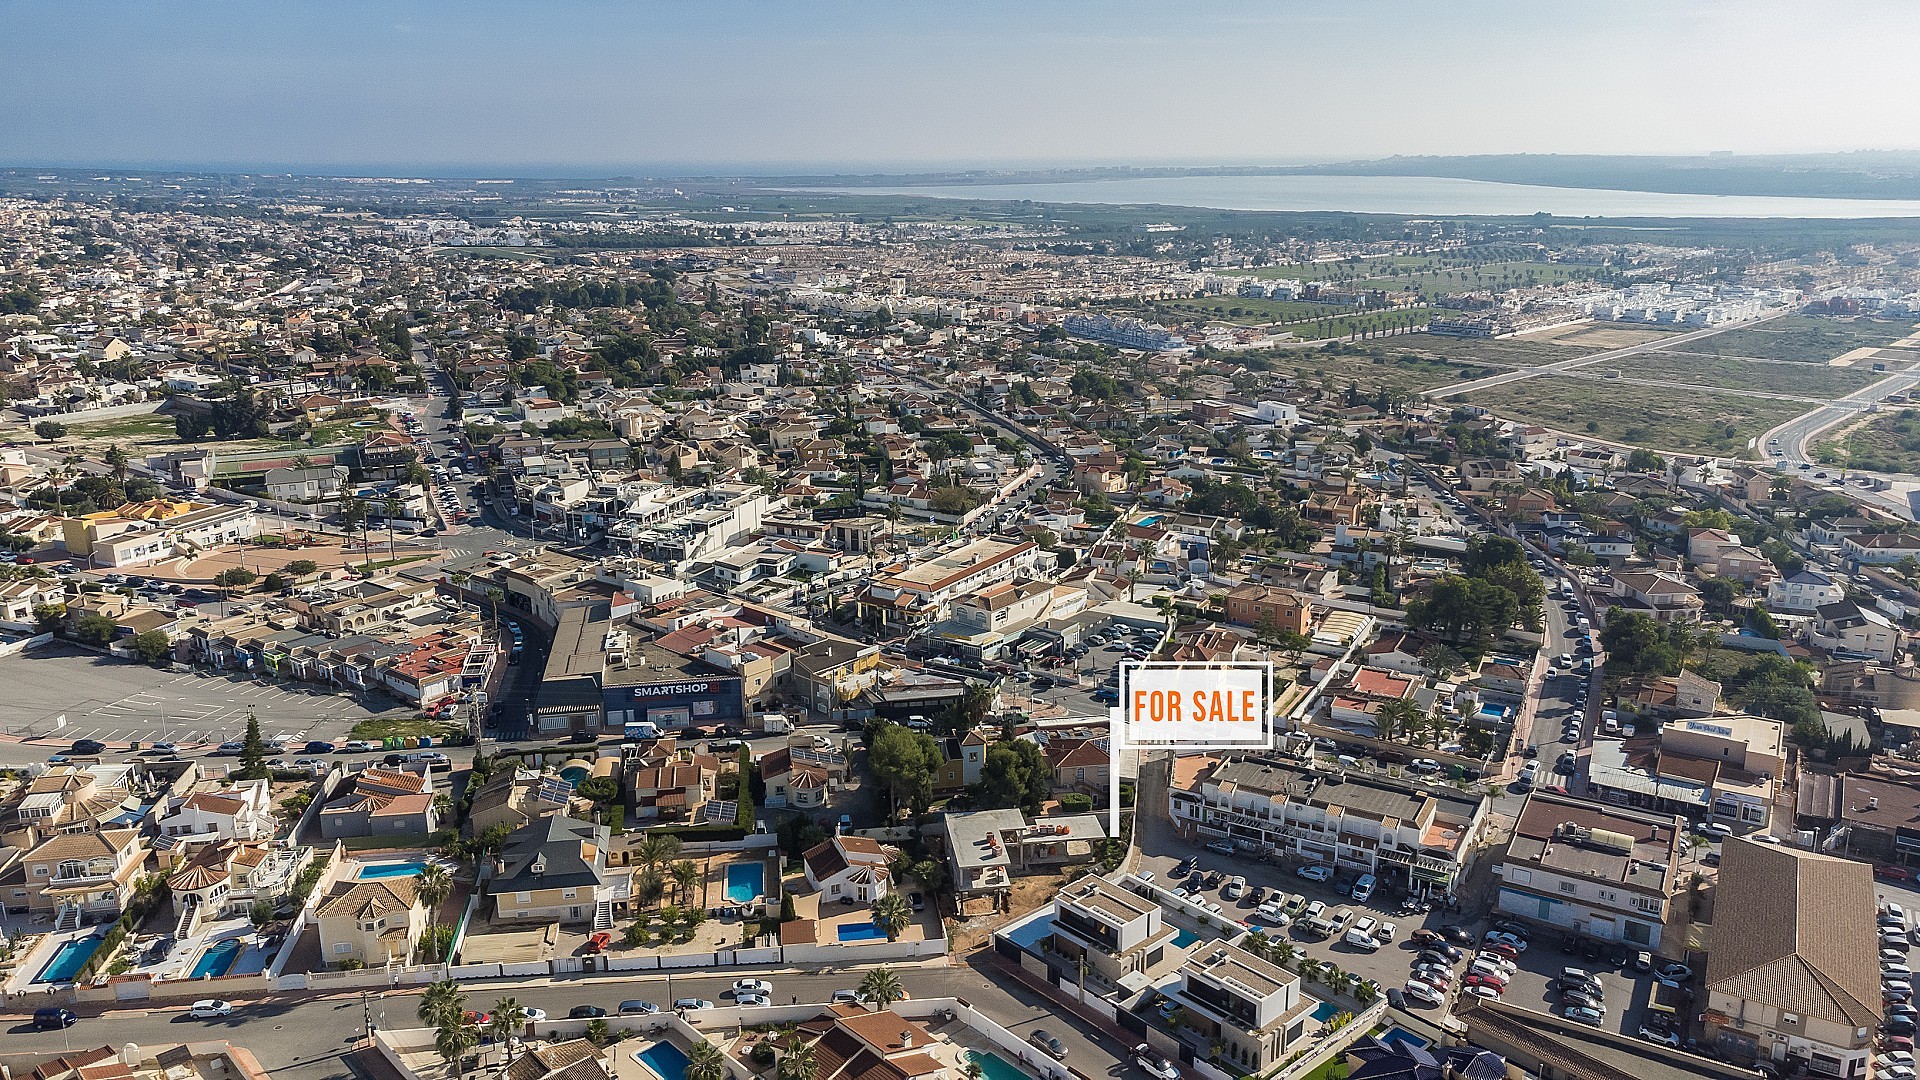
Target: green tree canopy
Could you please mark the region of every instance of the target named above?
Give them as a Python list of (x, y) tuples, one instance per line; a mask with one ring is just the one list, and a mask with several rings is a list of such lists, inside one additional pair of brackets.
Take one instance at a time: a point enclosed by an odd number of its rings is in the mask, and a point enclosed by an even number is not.
[(984, 808), (1003, 808), (1018, 807), (1037, 809), (1049, 794), (1051, 777), (1044, 753), (1038, 745), (1028, 740), (1002, 740), (989, 748), (983, 766), (980, 780), (975, 786), (974, 796), (976, 804)]
[(869, 750), (869, 768), (887, 787), (896, 808), (903, 800), (917, 811), (924, 809), (931, 797), (933, 774), (942, 760), (938, 746), (930, 736), (889, 722), (881, 726), (871, 742)]

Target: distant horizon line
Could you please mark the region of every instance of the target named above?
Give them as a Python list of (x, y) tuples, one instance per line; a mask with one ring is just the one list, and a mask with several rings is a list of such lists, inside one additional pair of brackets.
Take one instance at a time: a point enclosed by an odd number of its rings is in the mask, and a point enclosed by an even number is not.
[(0, 172), (118, 172), (130, 174), (183, 173), (201, 175), (329, 179), (609, 181), (729, 180), (791, 177), (818, 178), (904, 177), (964, 174), (1187, 170), (1214, 172), (1237, 170), (1306, 168), (1426, 159), (1441, 161), (1528, 158), (1586, 158), (1626, 160), (1781, 161), (1859, 157), (1910, 158), (1920, 165), (1920, 149), (1861, 148), (1835, 151), (1762, 152), (1706, 151), (1692, 153), (1496, 152), (1465, 154), (1400, 153), (1371, 156), (1321, 156), (1259, 160), (1093, 160), (1078, 162), (1024, 160), (953, 162), (711, 162), (506, 164), (478, 162), (426, 163), (377, 162), (341, 163), (130, 161), (76, 161), (0, 162)]

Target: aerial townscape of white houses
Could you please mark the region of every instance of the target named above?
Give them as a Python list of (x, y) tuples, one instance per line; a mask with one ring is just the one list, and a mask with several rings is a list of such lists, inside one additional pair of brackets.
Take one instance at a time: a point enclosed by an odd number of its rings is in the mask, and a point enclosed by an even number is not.
[[(498, 1037), (511, 1080), (904, 1080), (1092, 1076), (1095, 1048), (1160, 1077), (1678, 1077), (1911, 1075), (1910, 882), (1920, 861), (1920, 537), (1873, 477), (1852, 485), (1749, 453), (1662, 453), (1408, 389), (1403, 370), (1492, 374), (1451, 351), (1469, 337), (1524, 349), (1528, 333), (1687, 334), (1778, 318), (1852, 327), (1920, 319), (1912, 285), (1769, 263), (1707, 282), (1688, 247), (1545, 245), (1520, 228), (1415, 222), (1384, 236), (1208, 242), (1156, 222), (1085, 243), (1051, 223), (768, 219), (710, 212), (600, 213), (652, 190), (546, 194), (370, 180), (260, 197), (244, 213), (86, 196), (0, 198), (0, 683), (20, 704), (0, 725), (0, 990), (54, 1031), (128, 1008), (556, 986), (609, 1004), (381, 1025), (366, 1044), (381, 1076), (457, 1072), (469, 1027)], [(1273, 744), (1241, 751), (1134, 753), (1111, 737), (1125, 664), (1271, 665)], [(176, 1051), (109, 1046), (40, 1068), (46, 1080), (266, 1073), (244, 1048), (191, 1041)], [(1421, 296), (1339, 266), (1433, 264)], [(781, 993), (772, 982), (845, 971), (842, 993)], [(727, 1001), (652, 988), (726, 977)]]

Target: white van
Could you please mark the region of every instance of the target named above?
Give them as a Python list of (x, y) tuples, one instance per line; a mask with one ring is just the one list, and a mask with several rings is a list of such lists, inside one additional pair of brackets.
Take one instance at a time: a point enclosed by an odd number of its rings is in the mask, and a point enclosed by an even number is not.
[(1350, 894), (1352, 899), (1359, 902), (1365, 902), (1370, 898), (1376, 888), (1377, 882), (1375, 876), (1369, 873), (1362, 875), (1356, 882)]

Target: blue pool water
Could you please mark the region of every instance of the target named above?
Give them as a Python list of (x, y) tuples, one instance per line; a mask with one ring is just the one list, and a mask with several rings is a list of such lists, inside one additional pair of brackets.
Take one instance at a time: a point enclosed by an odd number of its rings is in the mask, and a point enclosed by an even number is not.
[(1322, 1001), (1315, 1007), (1310, 1015), (1315, 1022), (1325, 1023), (1333, 1017), (1343, 1011), (1338, 1004), (1328, 1001)]
[(244, 946), (239, 938), (228, 938), (220, 941), (203, 952), (189, 973), (189, 978), (200, 978), (204, 976), (220, 976), (225, 975)]
[(404, 861), (361, 865), (356, 878), (362, 880), (374, 880), (415, 876), (422, 871), (424, 864), (418, 861)]
[(685, 1080), (687, 1066), (691, 1063), (689, 1056), (674, 1044), (662, 1041), (634, 1054), (635, 1058), (644, 1064), (663, 1080)]
[(1392, 1045), (1399, 1044), (1416, 1048), (1425, 1048), (1431, 1045), (1430, 1041), (1400, 1027), (1393, 1027), (1379, 1037), (1380, 1041)]
[(1029, 1080), (1027, 1074), (995, 1053), (967, 1050), (968, 1058), (978, 1064), (984, 1080)]
[(744, 904), (764, 895), (764, 866), (759, 863), (736, 863), (727, 866), (725, 896), (729, 903)]
[(1176, 927), (1173, 941), (1174, 947), (1185, 948), (1201, 940), (1198, 934)]
[(1007, 932), (1006, 937), (1028, 952), (1038, 954), (1040, 942), (1053, 933), (1054, 925), (1051, 915), (1041, 915)]
[(838, 940), (844, 942), (877, 940), (885, 937), (884, 933), (871, 922), (855, 924), (842, 924), (837, 927)]
[(36, 983), (70, 982), (100, 945), (101, 939), (98, 935), (91, 935), (65, 942), (31, 982)]

